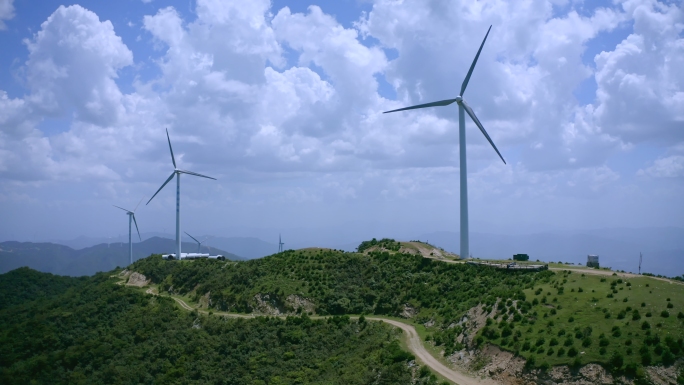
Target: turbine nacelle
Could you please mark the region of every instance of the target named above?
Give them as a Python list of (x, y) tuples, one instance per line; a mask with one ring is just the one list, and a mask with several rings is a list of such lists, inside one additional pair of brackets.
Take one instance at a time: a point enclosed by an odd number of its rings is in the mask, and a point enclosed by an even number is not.
[(167, 138), (168, 142), (174, 170), (172, 173), (152, 197), (148, 201), (145, 205), (149, 204), (154, 197), (172, 180), (174, 176), (180, 177), (180, 174), (185, 174), (197, 176), (214, 180), (216, 180), (216, 178), (211, 177), (190, 171), (178, 169), (177, 166), (172, 148), (168, 131), (166, 128)]
[(505, 165), (506, 162), (496, 146), (495, 145), (479, 120), (472, 109), (463, 98), (466, 89), (471, 76), (480, 54), (492, 26), (490, 26), (485, 37), (482, 42), (465, 78), (462, 84), (459, 95), (455, 99), (450, 99), (407, 107), (383, 112), (384, 113), (388, 113), (416, 109), (441, 106), (445, 106), (456, 103), (462, 108), (463, 108), (477, 126), (504, 163)]

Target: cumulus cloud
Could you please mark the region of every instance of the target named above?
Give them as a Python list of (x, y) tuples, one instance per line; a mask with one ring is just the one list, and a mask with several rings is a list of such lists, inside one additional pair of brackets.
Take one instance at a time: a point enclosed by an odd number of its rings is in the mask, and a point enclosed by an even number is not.
[(63, 114), (71, 108), (75, 109), (77, 119), (104, 126), (114, 124), (123, 112), (121, 105), (122, 95), (114, 80), (118, 70), (133, 63), (132, 53), (115, 33), (110, 21), (101, 22), (96, 14), (77, 5), (67, 7), (61, 6), (41, 25), (41, 30), (31, 39), (24, 40), (30, 53), (26, 66), (27, 79), (32, 91), (30, 99), (33, 105), (49, 114)]
[(653, 164), (653, 165), (647, 168), (638, 170), (636, 175), (643, 176), (648, 176), (656, 178), (673, 178), (684, 177), (684, 156), (680, 155), (675, 155), (657, 159)]
[(669, 4), (653, 1), (630, 1), (622, 4), (625, 12), (634, 22), (634, 32), (617, 45), (614, 50), (602, 52), (595, 57), (597, 70), (595, 76), (598, 87), (596, 105), (592, 114), (595, 125), (604, 132), (630, 143), (639, 143), (647, 141), (678, 142), (684, 140), (684, 70), (684, 38), (682, 34), (684, 27), (684, 13), (680, 4), (674, 3)]
[(11, 20), (15, 16), (14, 12), (14, 8), (13, 4), (14, 0), (0, 0), (0, 30), (5, 30), (6, 28), (5, 20)]
[[(457, 109), (453, 106), (384, 115), (380, 112), (407, 105), (455, 97), (487, 27), (494, 25), (465, 95), (510, 165), (503, 165), (474, 125), (467, 123), (470, 194), (490, 198), (538, 199), (545, 196), (589, 197), (607, 193), (625, 178), (605, 163), (611, 155), (646, 142), (683, 143), (682, 48), (682, 12), (678, 5), (644, 1), (578, 12), (571, 3), (558, 8), (555, 1), (536, 0), (514, 4), (500, 0), (439, 2), (375, 0), (369, 12), (347, 27), (315, 5), (300, 14), (286, 8), (275, 10), (268, 0), (248, 1), (197, 0), (193, 15), (186, 18), (173, 7), (158, 8), (142, 18), (142, 43), (158, 51), (154, 59), (135, 57), (108, 21), (79, 6), (59, 7), (25, 43), (30, 55), (23, 68), (28, 92), (25, 98), (13, 98), (0, 91), (0, 175), (6, 180), (50, 180), (54, 176), (97, 183), (110, 196), (136, 182), (141, 190), (154, 188), (169, 173), (170, 164), (164, 129), (168, 126), (180, 166), (221, 178), (212, 199), (236, 201), (250, 198), (256, 189), (263, 200), (292, 196), (295, 201), (421, 199), (427, 201), (450, 200), (458, 195), (458, 138)], [(633, 20), (635, 30), (623, 42), (594, 57), (596, 69), (583, 59), (588, 43)], [(677, 175), (678, 157), (662, 157), (640, 171), (641, 175)], [(598, 87), (595, 103), (581, 105), (572, 92), (593, 75)], [(141, 66), (153, 66), (154, 74), (120, 89), (118, 74), (127, 67), (135, 75)], [(46, 137), (39, 128), (53, 117), (67, 118), (68, 131)], [(284, 184), (261, 189), (251, 186), (273, 178)], [(396, 92), (396, 100), (389, 100), (382, 88)]]

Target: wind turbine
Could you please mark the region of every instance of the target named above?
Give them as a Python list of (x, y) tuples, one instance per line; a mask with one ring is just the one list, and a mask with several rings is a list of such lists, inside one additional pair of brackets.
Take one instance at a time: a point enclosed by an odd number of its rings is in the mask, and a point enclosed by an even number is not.
[(281, 235), (279, 233), (279, 251), (278, 251), (279, 253), (283, 252), (283, 246), (284, 244), (281, 239)]
[(200, 241), (196, 239), (196, 238), (189, 234), (190, 233), (185, 232), (185, 234), (186, 234), (190, 237), (196, 242), (198, 243), (198, 253), (200, 253), (201, 248), (201, 244), (205, 242), (207, 240), (211, 238), (211, 236), (205, 238), (204, 240)]
[(180, 174), (187, 174), (215, 180), (217, 179), (193, 172), (178, 169), (175, 160), (168, 132), (166, 128), (167, 137), (174, 170), (172, 173), (152, 197), (145, 205), (149, 204), (152, 199), (176, 176), (177, 187), (176, 196), (176, 246), (177, 252), (176, 257), (179, 261), (182, 255), (181, 252), (181, 242), (180, 211)]
[(134, 263), (133, 262), (133, 247), (131, 235), (132, 231), (132, 222), (135, 223), (136, 229), (138, 233), (140, 241), (141, 241), (139, 230), (136, 219), (134, 214), (137, 209), (143, 198), (142, 197), (140, 201), (133, 211), (128, 210), (124, 208), (114, 205), (113, 206), (120, 209), (125, 211), (129, 217), (129, 254), (130, 264)]
[(466, 258), (470, 255), (469, 248), (468, 208), (467, 189), (467, 168), (466, 151), (465, 128), (465, 114), (467, 113), (494, 149), (504, 163), (506, 164), (504, 159), (470, 106), (466, 102), (463, 96), (477, 61), (492, 26), (490, 26), (481, 44), (466, 76), (461, 86), (460, 93), (456, 98), (402, 108), (384, 112), (388, 113), (407, 110), (440, 106), (446, 106), (457, 102), (459, 109), (459, 132), (460, 178), (460, 252), (461, 258)]
[(642, 254), (640, 251), (639, 267), (639, 275), (641, 274), (640, 271), (641, 271), (642, 259)]

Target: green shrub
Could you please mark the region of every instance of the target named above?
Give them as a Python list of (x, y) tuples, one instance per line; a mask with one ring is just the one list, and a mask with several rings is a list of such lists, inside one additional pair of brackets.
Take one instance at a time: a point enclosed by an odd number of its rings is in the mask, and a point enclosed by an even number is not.
[(670, 315), (668, 311), (667, 310), (663, 310), (660, 315), (664, 318), (668, 318)]
[(649, 366), (652, 362), (652, 358), (650, 352), (647, 351), (641, 354), (641, 361), (644, 366)]

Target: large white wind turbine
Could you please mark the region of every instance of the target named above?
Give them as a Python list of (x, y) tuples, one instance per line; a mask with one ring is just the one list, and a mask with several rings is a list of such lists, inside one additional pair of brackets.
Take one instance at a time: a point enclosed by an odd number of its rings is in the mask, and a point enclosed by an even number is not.
[(132, 222), (134, 223), (139, 236), (140, 242), (141, 240), (139, 230), (135, 216), (135, 212), (141, 202), (142, 198), (136, 207), (133, 211), (131, 211), (115, 205), (112, 206), (121, 209), (125, 211), (129, 217), (129, 253), (130, 265), (133, 261), (133, 255), (132, 236), (131, 238), (132, 230)]
[(178, 169), (176, 165), (175, 158), (173, 152), (167, 128), (166, 133), (174, 169), (172, 173), (147, 203), (148, 205), (152, 199), (176, 176), (177, 185), (176, 198), (176, 242), (177, 246), (176, 257), (178, 259), (182, 258), (181, 249), (181, 241), (180, 210), (180, 174), (187, 174), (215, 180), (217, 179), (193, 172)]
[(207, 240), (211, 238), (211, 236), (205, 238), (204, 240), (200, 241), (196, 239), (196, 238), (189, 234), (190, 233), (185, 232), (186, 234), (196, 242), (197, 242), (198, 246), (198, 250), (197, 253), (200, 253), (201, 248), (201, 244), (205, 242)]
[(467, 113), (483, 134), (505, 164), (506, 162), (477, 117), (471, 108), (463, 98), (463, 96), (477, 61), (492, 26), (490, 26), (485, 37), (480, 46), (461, 87), (459, 96), (453, 99), (449, 99), (430, 103), (417, 105), (384, 112), (385, 113), (430, 107), (441, 106), (446, 106), (457, 102), (459, 109), (459, 135), (460, 169), (460, 254), (461, 258), (469, 258), (469, 252), (468, 206), (467, 191), (467, 170), (466, 151), (465, 128), (465, 113)]

